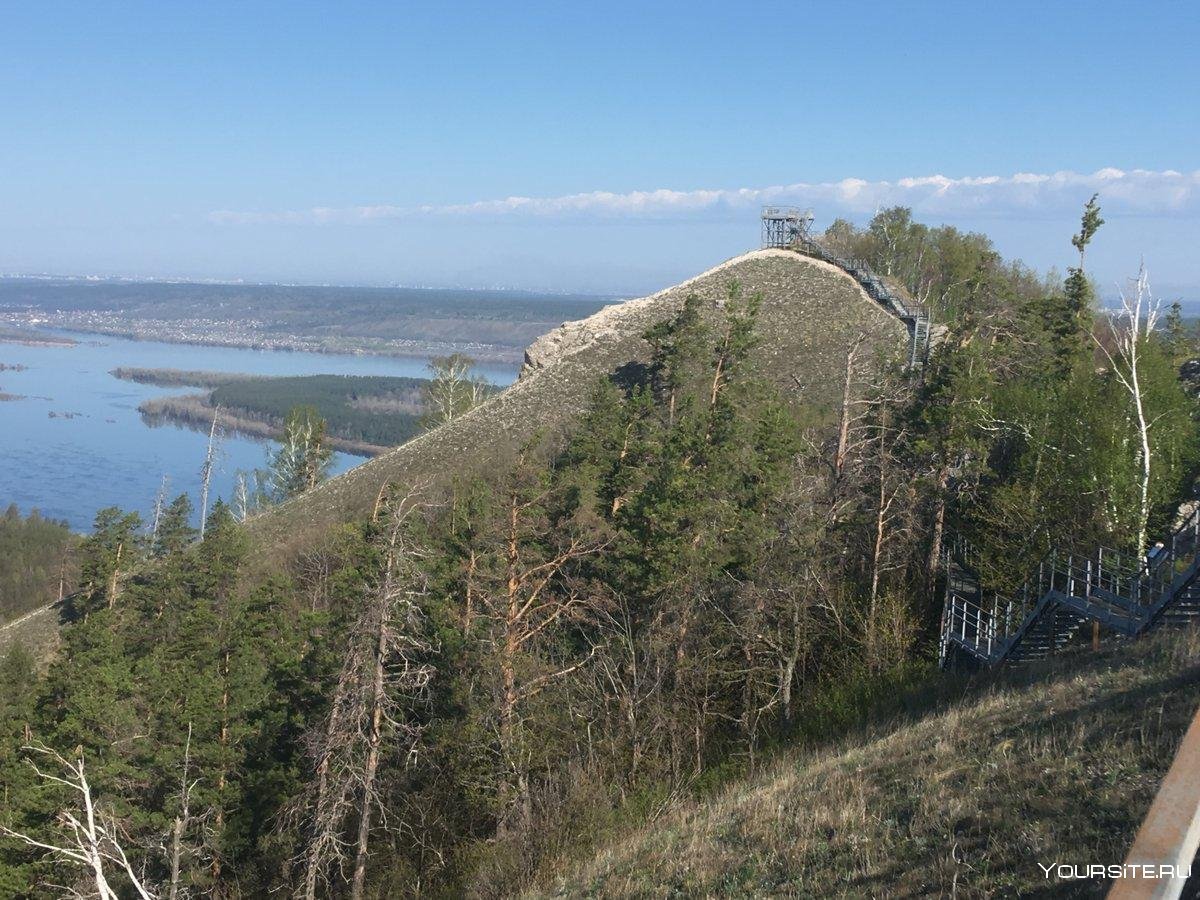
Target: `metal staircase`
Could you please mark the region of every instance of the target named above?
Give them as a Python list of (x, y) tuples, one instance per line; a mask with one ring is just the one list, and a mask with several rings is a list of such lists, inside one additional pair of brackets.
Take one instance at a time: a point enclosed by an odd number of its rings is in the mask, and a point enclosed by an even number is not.
[(862, 259), (841, 257), (826, 248), (805, 231), (795, 235), (792, 244), (795, 249), (836, 266), (851, 275), (862, 287), (869, 296), (903, 321), (909, 330), (910, 344), (908, 366), (912, 368), (925, 365), (930, 347), (931, 327), (931, 317), (928, 309), (925, 305), (905, 298), (890, 288)]
[(939, 657), (944, 668), (963, 664), (988, 666), (1046, 657), (1073, 640), (1081, 626), (1096, 621), (1122, 637), (1134, 637), (1160, 625), (1186, 624), (1200, 618), (1200, 505), (1141, 562), (1102, 546), (1089, 556), (1053, 550), (1039, 564), (1019, 590), (1009, 595), (983, 594), (968, 545), (958, 542), (945, 553), (947, 578)]

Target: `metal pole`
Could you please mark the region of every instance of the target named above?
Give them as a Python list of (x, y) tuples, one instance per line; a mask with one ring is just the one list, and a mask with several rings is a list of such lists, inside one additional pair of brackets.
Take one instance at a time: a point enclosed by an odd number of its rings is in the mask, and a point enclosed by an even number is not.
[(1145, 898), (1180, 898), (1200, 843), (1200, 714), (1197, 714), (1185, 735), (1174, 760), (1139, 830), (1125, 863), (1130, 876), (1114, 880), (1108, 900), (1141, 900)]

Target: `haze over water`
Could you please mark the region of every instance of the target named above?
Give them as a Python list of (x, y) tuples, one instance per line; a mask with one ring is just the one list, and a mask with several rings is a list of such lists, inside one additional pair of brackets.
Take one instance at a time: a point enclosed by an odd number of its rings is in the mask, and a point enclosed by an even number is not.
[[(119, 380), (108, 373), (119, 366), (285, 375), (321, 374), (426, 376), (426, 360), (257, 350), (185, 345), (59, 332), (80, 342), (73, 346), (34, 346), (0, 343), (0, 363), (25, 366), (25, 371), (0, 371), (0, 392), (22, 395), (23, 399), (0, 403), (0, 509), (15, 502), (24, 513), (36, 507), (46, 517), (65, 520), (77, 531), (89, 530), (97, 509), (114, 505), (150, 516), (163, 474), (168, 477), (168, 497), (187, 492), (199, 507), (200, 475), (208, 436), (192, 429), (170, 425), (151, 427), (144, 424), (136, 408), (145, 399), (171, 393), (197, 393), (199, 388), (165, 388)], [(211, 492), (230, 500), (237, 471), (264, 467), (274, 443), (228, 434), (222, 440)], [(514, 381), (514, 370), (501, 366), (479, 366), (479, 373), (498, 384)], [(365, 460), (339, 452), (334, 459), (332, 473), (342, 473)]]

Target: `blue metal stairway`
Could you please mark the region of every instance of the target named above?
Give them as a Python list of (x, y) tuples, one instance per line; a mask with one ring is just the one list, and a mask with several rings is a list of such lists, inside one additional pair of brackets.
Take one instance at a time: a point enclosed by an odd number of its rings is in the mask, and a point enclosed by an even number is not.
[(1187, 624), (1200, 618), (1200, 506), (1141, 562), (1102, 547), (1087, 556), (1054, 550), (1046, 556), (1022, 586), (1011, 595), (983, 594), (970, 559), (970, 549), (959, 543), (945, 554), (947, 575), (939, 658), (944, 668), (964, 663), (988, 666), (1047, 657), (1073, 640), (1080, 627), (1096, 621), (1122, 637), (1135, 637), (1159, 625)]

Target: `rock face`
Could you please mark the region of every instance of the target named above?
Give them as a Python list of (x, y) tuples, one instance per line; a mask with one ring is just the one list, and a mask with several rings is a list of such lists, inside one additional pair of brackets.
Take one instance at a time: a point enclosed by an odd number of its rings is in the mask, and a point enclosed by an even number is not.
[(861, 380), (888, 360), (900, 357), (907, 349), (907, 328), (866, 294), (850, 276), (833, 266), (786, 250), (759, 250), (737, 257), (688, 281), (648, 297), (609, 306), (586, 319), (565, 324), (535, 341), (528, 349), (520, 380), (466, 415), (370, 461), (259, 519), (256, 528), (290, 542), (300, 532), (367, 514), (383, 484), (398, 480), (444, 482), (455, 476), (493, 469), (535, 432), (559, 428), (582, 412), (598, 378), (635, 375), (649, 359), (649, 347), (641, 336), (651, 326), (673, 316), (690, 293), (699, 296), (710, 316), (724, 303), (731, 281), (737, 281), (745, 294), (760, 293), (759, 342), (751, 359), (759, 374), (778, 384), (794, 402), (828, 412), (840, 399), (847, 352), (851, 345), (860, 345), (855, 357)]

